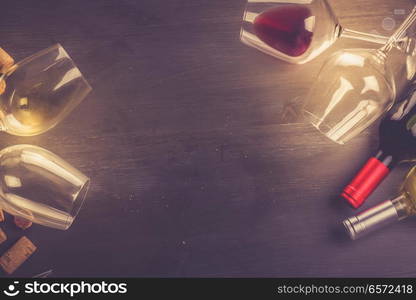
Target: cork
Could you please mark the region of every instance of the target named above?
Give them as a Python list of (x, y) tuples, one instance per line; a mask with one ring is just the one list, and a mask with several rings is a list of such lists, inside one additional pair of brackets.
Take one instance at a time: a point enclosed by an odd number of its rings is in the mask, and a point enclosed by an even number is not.
[(0, 82), (0, 95), (2, 95), (5, 91), (6, 87), (6, 83), (4, 79), (1, 79)]
[(7, 240), (7, 236), (4, 231), (0, 228), (0, 244), (1, 244)]
[(14, 222), (16, 226), (24, 230), (25, 230), (31, 227), (33, 223), (30, 221), (26, 219), (21, 217), (15, 216), (14, 218)]
[(3, 73), (7, 72), (8, 69), (14, 65), (14, 60), (4, 49), (0, 48), (0, 62), (1, 70), (0, 68), (1, 73)]
[[(6, 73), (14, 64), (14, 60), (4, 49), (0, 48), (0, 73)], [(6, 83), (4, 79), (1, 79), (0, 82), (0, 95), (1, 95), (5, 92), (6, 88)]]
[(0, 210), (0, 222), (4, 222), (5, 219), (3, 210), (1, 208)]
[(18, 240), (9, 250), (0, 257), (0, 265), (7, 274), (12, 274), (35, 252), (37, 248), (27, 237), (24, 236)]

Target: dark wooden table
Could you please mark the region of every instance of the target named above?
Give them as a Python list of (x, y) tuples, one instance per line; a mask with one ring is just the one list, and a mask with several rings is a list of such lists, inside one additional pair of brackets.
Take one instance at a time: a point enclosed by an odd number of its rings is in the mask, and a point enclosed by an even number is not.
[[(376, 127), (372, 128), (345, 146), (332, 143), (298, 118), (296, 107), (302, 100), (328, 54), (341, 47), (370, 45), (343, 40), (310, 64), (298, 66), (282, 63), (240, 43), (239, 31), (245, 0), (95, 0), (27, 1), (3, 0), (0, 31), (1, 45), (19, 60), (59, 41), (69, 52), (95, 90), (63, 123), (43, 135), (32, 137), (18, 137), (2, 134), (1, 147), (22, 143), (35, 144), (53, 151), (90, 176), (92, 184), (86, 203), (72, 227), (67, 232), (50, 229), (36, 225), (24, 233), (39, 246), (38, 252), (16, 272), (15, 276), (31, 276), (52, 268), (55, 276), (132, 276), (136, 277), (253, 276), (287, 277), (292, 276), (416, 276), (416, 221), (411, 219), (355, 242), (350, 241), (342, 230), (341, 221), (355, 212), (337, 198), (343, 186), (377, 146)], [(392, 34), (381, 26), (386, 17), (402, 20), (395, 9), (403, 9), (408, 13), (413, 4), (410, 0), (360, 0), (350, 1), (330, 0), (344, 25), (353, 29)], [(409, 165), (405, 165), (395, 171), (368, 201), (365, 208), (395, 195), (397, 187)], [(11, 224), (13, 219), (9, 215), (3, 227), (9, 235), (9, 241), (0, 247), (1, 253), (23, 234)]]

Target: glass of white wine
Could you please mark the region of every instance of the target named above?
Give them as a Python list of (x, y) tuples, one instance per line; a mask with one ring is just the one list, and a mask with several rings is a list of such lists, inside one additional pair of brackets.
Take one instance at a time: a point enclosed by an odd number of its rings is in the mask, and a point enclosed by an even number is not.
[(29, 136), (40, 134), (52, 128), (69, 114), (87, 95), (92, 89), (64, 48), (59, 43), (33, 55), (15, 64), (2, 73), (0, 80), (5, 83), (5, 90), (0, 96), (0, 130), (14, 135)]

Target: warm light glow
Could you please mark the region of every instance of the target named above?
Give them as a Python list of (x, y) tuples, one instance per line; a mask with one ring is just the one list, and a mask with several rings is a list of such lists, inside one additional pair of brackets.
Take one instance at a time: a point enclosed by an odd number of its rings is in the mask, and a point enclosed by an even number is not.
[(329, 131), (327, 132), (327, 136), (331, 139), (335, 141), (339, 141), (346, 133), (353, 133), (352, 128), (363, 128), (361, 122), (364, 120), (369, 123), (373, 122), (368, 116), (372, 115), (376, 116), (377, 114), (373, 113), (377, 110), (378, 106), (376, 102), (371, 100), (364, 100), (359, 102), (356, 108), (350, 113), (340, 122)]
[(340, 77), (340, 85), (338, 89), (333, 93), (333, 96), (328, 106), (325, 111), (324, 116), (323, 114), (322, 120), (326, 118), (343, 98), (345, 94), (354, 89), (353, 85), (346, 79), (344, 77)]
[(316, 19), (315, 16), (312, 16), (308, 17), (308, 18), (304, 20), (305, 25), (305, 29), (310, 32), (313, 32), (314, 31), (315, 23)]
[(380, 92), (380, 87), (377, 78), (374, 76), (368, 76), (363, 78), (364, 82), (364, 87), (362, 91), (361, 90), (361, 94), (365, 94), (367, 91), (371, 91)]
[(244, 16), (244, 21), (251, 23), (254, 23), (254, 21), (258, 15), (257, 13), (249, 12), (247, 11)]
[(365, 58), (365, 57), (358, 55), (346, 52), (339, 55), (337, 61), (337, 65), (342, 66), (355, 66), (362, 67), (364, 66)]
[(7, 186), (7, 187), (11, 188), (15, 188), (23, 186), (21, 180), (17, 177), (9, 175), (5, 175), (4, 177), (4, 181)]
[[(33, 132), (34, 131), (32, 126), (30, 125), (26, 125), (17, 120), (13, 114), (9, 114), (5, 116), (5, 123), (12, 127), (17, 128), (18, 128), (21, 130), (26, 132), (26, 134), (29, 134)], [(27, 122), (30, 120), (24, 120)]]
[(58, 49), (58, 57), (57, 55), (56, 60), (59, 60), (63, 58), (69, 58), (69, 56), (65, 50), (64, 48), (59, 45), (57, 45)]
[(79, 70), (79, 69), (75, 67), (66, 72), (66, 73), (62, 78), (60, 82), (53, 88), (53, 92), (57, 90), (67, 83), (77, 78), (83, 77)]
[(28, 104), (28, 99), (27, 97), (23, 97), (19, 99), (19, 105), (20, 107), (25, 106), (29, 105)]

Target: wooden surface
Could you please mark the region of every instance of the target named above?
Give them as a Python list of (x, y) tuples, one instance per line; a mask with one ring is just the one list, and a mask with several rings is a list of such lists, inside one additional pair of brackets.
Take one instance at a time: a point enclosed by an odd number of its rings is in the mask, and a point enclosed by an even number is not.
[[(339, 47), (354, 46), (367, 47), (363, 43), (340, 41), (329, 51), (309, 64), (301, 66), (288, 65), (241, 44), (238, 37), (245, 0), (94, 0), (28, 1), (3, 0), (0, 31), (1, 45), (18, 60), (59, 41), (65, 47), (94, 88), (93, 93), (60, 125), (43, 135), (27, 138), (2, 134), (0, 148), (20, 143), (34, 144), (48, 149), (61, 156), (92, 178), (92, 185), (85, 204), (72, 227), (64, 232), (35, 225), (25, 233), (38, 246), (38, 251), (16, 272), (15, 276), (31, 276), (53, 268), (55, 276), (191, 276), (274, 276), (416, 276), (416, 221), (411, 219), (355, 242), (348, 240), (341, 226), (341, 221), (355, 212), (338, 199), (338, 194), (357, 169), (377, 147), (376, 129), (372, 128), (345, 146), (333, 144), (297, 117), (296, 108), (315, 79), (320, 66), (327, 56)], [(394, 15), (394, 9), (411, 9), (413, 1), (361, 0), (349, 1), (333, 0), (332, 4), (343, 25), (353, 29), (390, 34), (381, 27), (385, 16), (400, 20), (404, 16)], [(395, 171), (367, 203), (368, 207), (393, 196), (408, 165)], [(9, 241), (0, 247), (2, 253), (23, 234), (12, 225), (12, 218), (8, 215), (6, 225), (1, 225), (9, 236)]]

